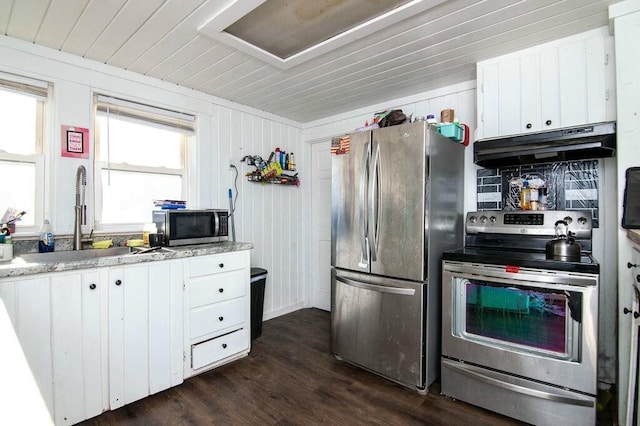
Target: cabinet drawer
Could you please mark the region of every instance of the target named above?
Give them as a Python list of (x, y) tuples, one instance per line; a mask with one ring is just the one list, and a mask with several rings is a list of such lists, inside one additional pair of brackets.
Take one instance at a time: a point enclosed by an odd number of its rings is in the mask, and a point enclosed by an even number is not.
[(242, 270), (229, 273), (198, 278), (188, 282), (189, 288), (189, 307), (194, 308), (235, 298), (245, 296), (249, 278), (246, 270)]
[(243, 324), (246, 319), (245, 315), (246, 309), (247, 299), (243, 297), (238, 299), (197, 308), (190, 311), (190, 338), (193, 339), (227, 328)]
[(241, 269), (249, 267), (248, 257), (245, 252), (236, 252), (232, 253), (221, 254), (210, 256), (197, 256), (189, 259), (189, 277), (196, 277)]
[(249, 330), (245, 328), (229, 334), (194, 345), (192, 345), (192, 369), (196, 370), (200, 368), (241, 352), (248, 349), (249, 345)]

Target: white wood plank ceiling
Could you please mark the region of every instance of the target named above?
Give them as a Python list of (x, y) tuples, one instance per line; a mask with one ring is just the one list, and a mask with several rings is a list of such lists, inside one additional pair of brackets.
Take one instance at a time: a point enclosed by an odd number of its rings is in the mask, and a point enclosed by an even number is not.
[(0, 0), (0, 33), (5, 35), (146, 75), (243, 104), (303, 123), (362, 107), (464, 81), (475, 79), (475, 62), (608, 24), (608, 6), (617, 0), (449, 0), (379, 31), (289, 69), (281, 69), (202, 34), (197, 29), (234, 2), (230, 0)]

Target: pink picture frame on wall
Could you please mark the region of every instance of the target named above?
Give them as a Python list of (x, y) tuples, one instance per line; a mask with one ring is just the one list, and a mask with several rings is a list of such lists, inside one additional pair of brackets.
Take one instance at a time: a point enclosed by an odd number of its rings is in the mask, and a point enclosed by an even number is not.
[(89, 129), (73, 126), (61, 125), (61, 155), (64, 157), (85, 158), (89, 158)]

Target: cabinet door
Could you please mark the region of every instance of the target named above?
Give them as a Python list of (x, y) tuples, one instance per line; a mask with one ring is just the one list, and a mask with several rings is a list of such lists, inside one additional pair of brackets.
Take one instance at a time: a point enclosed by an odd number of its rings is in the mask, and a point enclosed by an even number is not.
[[(637, 425), (640, 418), (638, 412), (640, 409), (640, 393), (637, 386), (640, 382), (638, 363), (638, 339), (640, 322), (640, 318), (636, 318), (640, 312), (640, 269), (638, 266), (631, 267), (629, 294), (621, 294), (622, 310), (619, 319), (619, 325), (627, 327), (629, 338), (627, 342), (620, 341), (618, 350), (627, 352), (628, 356), (628, 364), (619, 366), (621, 371), (628, 370), (628, 374), (621, 375), (619, 386), (625, 386), (623, 394), (627, 394), (626, 411), (623, 416), (625, 425)], [(640, 251), (634, 246), (631, 251), (631, 265), (640, 265)]]
[(106, 397), (106, 364), (105, 359), (106, 349), (104, 315), (106, 304), (106, 269), (98, 269), (87, 272), (55, 274), (51, 276), (51, 314), (52, 326), (51, 331), (53, 356), (55, 424), (72, 424), (98, 415), (107, 408)]
[(129, 403), (182, 382), (183, 295), (181, 262), (154, 262), (149, 264), (129, 266), (109, 269), (109, 367), (110, 405), (113, 409)]
[(597, 32), (576, 36), (478, 63), (478, 81), (481, 87), (478, 93), (478, 139), (549, 130), (594, 123), (615, 119), (615, 114), (611, 112), (609, 93), (613, 91), (613, 87), (609, 87), (611, 74), (607, 69), (607, 53), (611, 48), (606, 36)]
[(521, 74), (521, 85), (520, 108), (521, 113), (519, 133), (531, 132), (540, 130), (540, 79), (539, 56), (536, 54), (530, 54), (523, 57), (520, 64)]
[(482, 66), (483, 81), (482, 86), (483, 104), (480, 108), (482, 112), (479, 121), (483, 127), (482, 138), (486, 138), (519, 133), (521, 128), (521, 89), (520, 58), (508, 58), (501, 61)]
[(2, 298), (27, 361), (49, 413), (53, 413), (53, 381), (51, 339), (51, 313), (49, 276), (40, 276), (36, 278), (19, 280), (3, 280), (0, 284), (0, 298)]

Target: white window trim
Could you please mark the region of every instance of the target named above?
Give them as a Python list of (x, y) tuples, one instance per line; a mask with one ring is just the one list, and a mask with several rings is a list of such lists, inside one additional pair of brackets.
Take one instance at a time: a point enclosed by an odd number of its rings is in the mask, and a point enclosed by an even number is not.
[(35, 211), (27, 211), (27, 215), (33, 215), (34, 226), (26, 226), (20, 225), (16, 228), (15, 237), (30, 237), (38, 235), (40, 226), (44, 219), (47, 206), (45, 189), (47, 182), (45, 170), (45, 152), (46, 146), (45, 142), (48, 122), (48, 102), (50, 101), (51, 85), (47, 82), (9, 73), (0, 72), (0, 88), (26, 96), (30, 96), (43, 103), (38, 103), (38, 110), (37, 115), (39, 119), (37, 123), (38, 128), (36, 132), (36, 146), (37, 154), (27, 155), (16, 154), (0, 151), (0, 160), (5, 161), (23, 163), (31, 163), (35, 165), (35, 190), (34, 199)]

